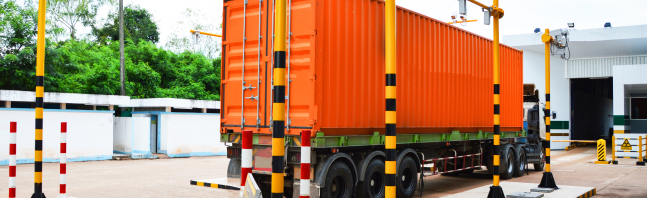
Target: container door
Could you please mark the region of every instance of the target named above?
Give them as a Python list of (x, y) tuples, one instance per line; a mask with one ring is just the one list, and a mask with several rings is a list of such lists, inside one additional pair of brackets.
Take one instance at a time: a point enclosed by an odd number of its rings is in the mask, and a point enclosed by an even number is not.
[(251, 130), (262, 128), (268, 128), (269, 122), (268, 112), (264, 109), (268, 102), (271, 106), (271, 98), (267, 95), (272, 93), (268, 89), (268, 69), (270, 69), (269, 58), (271, 54), (267, 53), (268, 39), (272, 35), (267, 28), (267, 24), (271, 19), (267, 13), (272, 11), (266, 6), (273, 1), (253, 1), (235, 0), (224, 3), (223, 40), (223, 55), (222, 88), (221, 101), (223, 105), (222, 113), (223, 115), (222, 126), (239, 133), (243, 128)]

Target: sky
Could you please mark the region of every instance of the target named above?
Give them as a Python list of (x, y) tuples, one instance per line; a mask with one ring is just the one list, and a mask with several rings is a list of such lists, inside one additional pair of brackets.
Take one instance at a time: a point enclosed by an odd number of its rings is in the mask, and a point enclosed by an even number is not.
[[(575, 23), (575, 29), (582, 29), (603, 28), (605, 22), (611, 22), (613, 27), (647, 24), (647, 12), (643, 9), (647, 7), (647, 0), (617, 0), (613, 1), (601, 0), (499, 0), (499, 7), (504, 8), (505, 15), (500, 20), (500, 36), (509, 35), (533, 33), (535, 28), (540, 28), (543, 32), (545, 28), (555, 29), (568, 28), (567, 23)], [(450, 15), (458, 11), (458, 0), (398, 0), (395, 4), (411, 10), (446, 22), (451, 21)], [(472, 3), (468, 3), (467, 19), (475, 19), (479, 21), (469, 23), (464, 27), (459, 24), (453, 25), (491, 39), (493, 35), (493, 25), (487, 26), (483, 24), (483, 13), (480, 8)], [(478, 0), (483, 4), (492, 6), (493, 0)]]
[[(504, 9), (505, 15), (500, 21), (500, 36), (508, 35), (532, 33), (535, 28), (540, 28), (543, 32), (545, 28), (555, 29), (566, 28), (569, 22), (575, 23), (575, 29), (581, 29), (602, 28), (605, 22), (611, 22), (613, 27), (647, 24), (647, 0), (537, 0), (499, 0), (500, 7)], [(124, 5), (137, 5), (148, 10), (153, 16), (159, 27), (160, 37), (159, 45), (162, 46), (167, 42), (170, 35), (179, 31), (186, 31), (188, 36), (189, 29), (177, 28), (178, 21), (184, 20), (183, 14), (188, 8), (203, 13), (205, 20), (211, 20), (213, 24), (218, 25), (222, 22), (222, 0), (124, 0)], [(450, 15), (458, 11), (458, 0), (396, 0), (397, 5), (442, 21), (451, 21)], [(479, 21), (469, 23), (464, 27), (459, 24), (453, 25), (492, 39), (492, 25), (487, 26), (483, 24), (483, 14), (480, 7), (468, 2), (468, 19), (475, 19)], [(99, 18), (108, 16), (109, 9), (105, 8), (99, 11)], [(487, 5), (491, 5), (493, 0), (481, 0), (480, 2)], [(79, 30), (80, 33), (89, 33), (89, 28)]]
[[(647, 24), (647, 0), (617, 0), (613, 1), (601, 0), (499, 0), (499, 6), (505, 10), (505, 15), (500, 21), (500, 36), (508, 35), (532, 33), (535, 28), (546, 29), (566, 28), (569, 22), (575, 23), (575, 29), (581, 29), (602, 28), (605, 22), (611, 22), (613, 27)], [(124, 4), (136, 4), (150, 11), (154, 16), (160, 29), (160, 43), (165, 43), (167, 35), (174, 31), (179, 31), (172, 27), (182, 18), (182, 13), (188, 8), (202, 11), (207, 14), (205, 17), (213, 19), (213, 23), (220, 24), (222, 20), (222, 0), (124, 0)], [(396, 0), (397, 5), (443, 21), (451, 21), (450, 15), (458, 11), (458, 1), (454, 0)], [(487, 26), (483, 24), (483, 13), (479, 7), (469, 2), (467, 19), (475, 19), (479, 21), (469, 23), (464, 27), (459, 24), (453, 25), (492, 39), (492, 25)], [(491, 5), (493, 0), (481, 0), (480, 2), (487, 5)]]

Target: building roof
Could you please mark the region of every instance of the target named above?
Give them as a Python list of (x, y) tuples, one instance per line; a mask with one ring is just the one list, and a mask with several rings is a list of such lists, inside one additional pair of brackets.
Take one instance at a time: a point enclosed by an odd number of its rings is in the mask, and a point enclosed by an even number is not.
[[(609, 57), (628, 56), (643, 55), (647, 54), (647, 25), (638, 25), (634, 26), (629, 26), (606, 28), (578, 30), (576, 29), (558, 29), (549, 31), (551, 35), (555, 35), (559, 34), (563, 31), (569, 31), (569, 43), (572, 59), (600, 57)], [(541, 36), (544, 32), (536, 33), (503, 36), (502, 43), (522, 50), (535, 52), (544, 54), (544, 45), (541, 41)]]
[(171, 98), (153, 98), (149, 99), (130, 99), (130, 104), (121, 107), (172, 107), (178, 109), (190, 109), (197, 108), (216, 109), (220, 109), (220, 101), (196, 100), (183, 99)]
[[(171, 107), (179, 109), (191, 109), (195, 108), (220, 109), (220, 101), (197, 100), (170, 98), (133, 99), (128, 96), (89, 94), (67, 93), (45, 92), (44, 95), (44, 103), (61, 103), (78, 104), (102, 106), (117, 105), (121, 107)], [(31, 102), (35, 102), (35, 91), (4, 90), (0, 90), (0, 101)]]
[[(99, 106), (120, 105), (118, 106), (127, 105), (130, 103), (130, 97), (127, 96), (109, 95), (87, 94), (69, 93), (45, 92), (43, 99), (45, 103), (69, 103), (74, 104), (95, 105)], [(2, 90), (0, 90), (0, 100), (3, 101), (28, 102), (34, 102), (36, 97), (34, 91), (3, 90)]]

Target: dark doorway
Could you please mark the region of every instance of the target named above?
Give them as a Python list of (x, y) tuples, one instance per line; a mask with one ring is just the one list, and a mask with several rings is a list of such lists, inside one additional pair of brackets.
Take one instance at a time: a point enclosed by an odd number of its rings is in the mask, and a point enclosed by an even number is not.
[(571, 138), (574, 140), (596, 140), (602, 138), (606, 138), (610, 137), (613, 127), (613, 78), (604, 78), (602, 79), (571, 79)]

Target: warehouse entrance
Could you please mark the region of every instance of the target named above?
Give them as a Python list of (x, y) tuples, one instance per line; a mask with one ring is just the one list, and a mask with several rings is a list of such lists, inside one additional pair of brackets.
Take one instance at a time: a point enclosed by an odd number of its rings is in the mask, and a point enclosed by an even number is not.
[(575, 140), (596, 140), (602, 138), (609, 138), (613, 129), (613, 78), (603, 78), (601, 79), (571, 79), (571, 138)]

